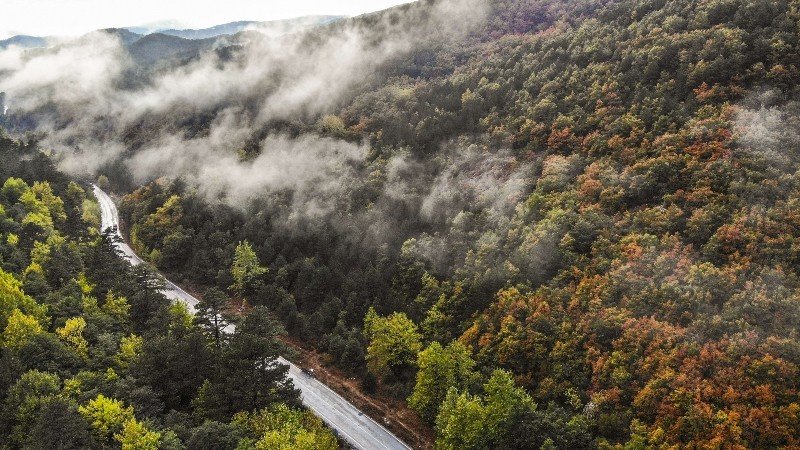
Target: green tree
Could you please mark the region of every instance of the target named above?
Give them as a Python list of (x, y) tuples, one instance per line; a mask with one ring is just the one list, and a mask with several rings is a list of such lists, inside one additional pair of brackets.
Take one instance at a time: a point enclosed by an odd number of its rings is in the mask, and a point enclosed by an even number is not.
[(188, 407), (204, 380), (210, 377), (212, 372), (218, 369), (224, 372), (225, 368), (214, 364), (209, 351), (208, 340), (195, 326), (185, 327), (182, 320), (179, 325), (173, 325), (168, 333), (156, 336), (151, 336), (143, 341), (142, 350), (131, 366), (131, 373), (139, 380), (153, 387), (167, 408), (178, 410), (182, 410)]
[(57, 223), (62, 223), (66, 221), (67, 217), (62, 199), (54, 194), (53, 190), (50, 184), (46, 182), (35, 182), (30, 191), (35, 194), (38, 199), (45, 205), (53, 221)]
[(131, 334), (131, 335), (120, 338), (119, 350), (115, 358), (115, 359), (119, 367), (126, 369), (136, 362), (137, 358), (142, 354), (143, 339), (135, 334)]
[(86, 327), (86, 320), (82, 317), (74, 317), (67, 320), (63, 327), (56, 329), (56, 334), (67, 344), (72, 347), (75, 352), (79, 355), (84, 356), (88, 356), (88, 343), (83, 334), (84, 330)]
[(26, 213), (22, 220), (22, 225), (31, 225), (39, 228), (32, 237), (49, 237), (55, 230), (55, 225), (52, 214), (48, 207), (48, 205), (39, 198), (33, 190), (27, 190), (19, 197), (19, 202), (23, 207)]
[(30, 188), (24, 180), (13, 177), (9, 177), (4, 182), (2, 188), (0, 188), (0, 193), (9, 205), (17, 202), (24, 193), (30, 190)]
[(131, 307), (126, 298), (122, 296), (116, 296), (110, 291), (109, 291), (102, 306), (102, 310), (111, 317), (115, 319), (119, 323), (127, 323), (129, 316), (129, 312)]
[(30, 429), (34, 424), (42, 405), (59, 394), (61, 390), (61, 381), (59, 377), (53, 374), (36, 370), (31, 370), (22, 374), (8, 390), (0, 417), (2, 421), (0, 428), (10, 431), (10, 439), (13, 444), (12, 447), (19, 447), (30, 435)]
[(454, 342), (443, 348), (438, 342), (434, 342), (425, 349), (419, 353), (417, 364), (419, 368), (414, 389), (408, 400), (409, 406), (417, 412), (426, 422), (433, 423), (437, 416), (439, 407), (444, 400), (449, 389), (453, 387), (460, 391), (468, 389), (476, 378), (473, 368), (475, 364), (471, 357), (470, 350), (458, 341)]
[(34, 297), (41, 298), (48, 294), (52, 290), (48, 283), (44, 270), (40, 264), (34, 262), (28, 265), (23, 273), (23, 288), (25, 292)]
[(17, 349), (21, 348), (24, 345), (34, 336), (43, 332), (41, 325), (35, 317), (24, 314), (19, 309), (15, 309), (8, 319), (7, 325), (3, 331), (2, 336), (0, 336), (0, 343), (3, 347)]
[(74, 401), (59, 397), (54, 397), (48, 399), (41, 405), (24, 446), (25, 450), (50, 450), (54, 449), (65, 450), (81, 450), (93, 447), (88, 424), (80, 414)]
[(261, 266), (257, 256), (251, 245), (248, 241), (242, 241), (236, 246), (233, 262), (231, 268), (231, 274), (234, 282), (231, 288), (237, 295), (244, 297), (248, 296), (258, 287), (259, 281), (259, 277), (267, 272), (267, 268)]
[(20, 348), (15, 353), (15, 357), (22, 365), (24, 369), (35, 369), (49, 372), (57, 374), (63, 377), (69, 376), (79, 369), (84, 367), (85, 362), (69, 347), (61, 341), (58, 337), (51, 333), (40, 333), (33, 336)]
[(206, 290), (196, 307), (195, 320), (198, 325), (210, 335), (214, 342), (216, 347), (220, 349), (222, 337), (222, 331), (225, 325), (222, 315), (222, 309), (226, 304), (228, 299), (224, 292), (217, 288), (213, 287)]
[(97, 397), (91, 400), (85, 405), (78, 408), (79, 412), (89, 424), (98, 442), (110, 444), (113, 437), (122, 431), (126, 422), (134, 419), (132, 407), (125, 407), (121, 401), (99, 394)]
[(189, 437), (186, 442), (187, 448), (194, 450), (211, 450), (232, 449), (237, 448), (237, 444), (246, 436), (244, 432), (232, 424), (222, 423), (217, 421), (207, 420), (200, 425), (192, 429)]
[(484, 396), (472, 396), (467, 393), (460, 393), (454, 388), (449, 389), (436, 420), (437, 444), (437, 449), (450, 450), (462, 449), (507, 448), (506, 442), (510, 442), (519, 418), (528, 411), (535, 410), (536, 406), (532, 399), (523, 389), (516, 387), (510, 374), (501, 370), (496, 370), (484, 387)]
[(334, 450), (339, 448), (336, 438), (320, 419), (308, 411), (295, 410), (281, 403), (267, 409), (263, 409), (250, 413), (245, 412), (237, 414), (233, 420), (234, 424), (251, 432), (256, 438), (255, 449), (260, 450)]
[(288, 366), (277, 361), (278, 356), (286, 352), (286, 346), (278, 339), (278, 335), (284, 333), (283, 327), (271, 317), (266, 307), (256, 306), (237, 325), (235, 332), (223, 348), (220, 364), (223, 369), (206, 388), (204, 405), (214, 407), (217, 411), (211, 411), (212, 418), (227, 419), (238, 411), (264, 408), (275, 402), (287, 402), (291, 404), (298, 404), (298, 394), (291, 381), (287, 378)]
[(133, 418), (125, 421), (120, 432), (113, 436), (121, 445), (121, 450), (158, 450), (161, 437), (160, 433), (150, 430), (142, 423)]
[(39, 320), (45, 318), (45, 307), (37, 304), (32, 298), (28, 296), (22, 291), (20, 282), (11, 274), (4, 271), (0, 268), (0, 328), (5, 329), (9, 318), (14, 311), (18, 310), (28, 315), (35, 317)]
[(441, 404), (436, 423), (436, 449), (441, 450), (457, 450), (488, 449), (488, 432), (485, 408), (480, 398), (471, 396), (465, 393), (459, 394), (455, 388), (451, 388), (446, 394), (445, 401)]
[(416, 325), (403, 313), (394, 313), (386, 317), (379, 316), (371, 307), (365, 316), (364, 333), (368, 343), (366, 360), (369, 371), (377, 377), (393, 381), (404, 382), (410, 380), (417, 361), (417, 356), (421, 348), (421, 336)]
[(165, 200), (164, 204), (145, 217), (143, 221), (139, 223), (135, 223), (131, 228), (131, 242), (134, 248), (141, 253), (148, 254), (156, 250), (163, 245), (165, 237), (171, 233), (178, 232), (183, 229), (179, 225), (183, 217), (183, 209), (180, 196), (174, 195)]

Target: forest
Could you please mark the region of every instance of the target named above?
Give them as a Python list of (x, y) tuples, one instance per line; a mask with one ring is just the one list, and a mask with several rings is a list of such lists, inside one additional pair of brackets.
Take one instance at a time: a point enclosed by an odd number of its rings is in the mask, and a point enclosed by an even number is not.
[[(800, 445), (798, 247), (798, 134), (797, 97), (799, 4), (786, 1), (494, 2), (493, 21), (459, 45), (432, 46), (387, 65), (384, 84), (358, 93), (332, 113), (296, 126), (300, 131), (367, 143), (370, 152), (345, 192), (332, 199), (331, 212), (313, 220), (298, 220), (291, 190), (263, 194), (243, 208), (210, 201), (189, 183), (157, 179), (125, 196), (122, 209), (134, 246), (163, 270), (194, 286), (212, 285), (273, 311), (291, 332), (328, 353), (332, 362), (408, 402), (436, 431), (438, 448), (647, 448), (681, 446), (693, 448), (785, 448)], [(240, 242), (249, 242), (264, 269), (241, 285), (228, 271)]]
[(169, 449), (339, 449), (338, 439), (317, 417), (300, 407), (298, 393), (286, 376), (287, 367), (275, 359), (288, 351), (278, 338), (285, 330), (263, 307), (254, 307), (238, 319), (236, 332), (220, 338), (213, 290), (207, 293), (194, 317), (182, 304), (170, 303), (159, 290), (163, 281), (152, 270), (142, 266), (134, 268), (118, 254), (113, 244), (114, 233), (99, 233), (100, 210), (90, 190), (59, 172), (34, 143), (20, 143), (0, 133), (0, 309), (0, 396), (3, 400), (0, 415), (0, 449), (101, 449), (146, 450)]
[[(59, 418), (80, 439), (100, 447), (138, 438), (181, 449), (219, 438), (221, 448), (278, 448), (272, 442), (309, 439), (319, 444), (284, 448), (336, 448), (330, 432), (300, 408), (280, 366), (257, 380), (243, 376), (255, 357), (281, 354), (280, 332), (326, 354), (326, 361), (358, 379), (363, 389), (402, 399), (434, 431), (437, 450), (492, 449), (800, 448), (800, 90), (800, 3), (793, 0), (489, 0), (485, 21), (458, 39), (432, 38), (381, 62), (366, 80), (320, 109), (269, 120), (250, 130), (235, 151), (236, 161), (259, 175), (270, 149), (294, 141), (288, 153), (323, 143), (339, 156), (333, 169), (304, 165), (291, 174), (299, 179), (257, 187), (236, 198), (188, 172), (142, 179), (137, 170), (151, 133), (175, 130), (187, 155), (216, 135), (218, 109), (174, 108), (195, 117), (159, 123), (159, 114), (125, 127), (126, 152), (98, 168), (98, 184), (122, 195), (119, 209), (132, 247), (169, 278), (203, 293), (207, 311), (222, 310), (243, 323), (235, 335), (218, 343), (209, 312), (194, 319), (159, 296), (153, 274), (117, 261), (107, 236), (95, 233), (98, 212), (85, 188), (55, 171), (33, 141), (3, 141), (0, 253), (2, 272), (3, 426), (13, 447), (53, 448), (43, 425)], [(118, 408), (114, 425), (93, 422), (93, 408)], [(381, 15), (352, 19), (366, 28)], [(277, 415), (293, 426), (272, 430)], [(256, 381), (274, 388), (253, 396)]]

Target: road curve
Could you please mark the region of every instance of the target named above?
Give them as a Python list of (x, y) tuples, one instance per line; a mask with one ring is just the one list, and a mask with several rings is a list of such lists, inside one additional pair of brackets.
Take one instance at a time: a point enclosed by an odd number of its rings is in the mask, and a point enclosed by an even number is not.
[[(354, 448), (361, 450), (411, 450), (411, 448), (377, 422), (360, 411), (350, 403), (318, 380), (303, 373), (300, 368), (281, 357), (278, 361), (289, 366), (288, 376), (301, 392), (302, 402), (328, 425), (337, 432), (340, 437)], [(117, 209), (111, 197), (94, 184), (94, 194), (101, 206), (101, 230), (112, 228), (121, 239), (117, 245), (118, 248), (133, 265), (144, 264), (143, 260), (137, 256), (130, 246), (125, 243), (119, 229), (119, 219)], [(167, 280), (163, 292), (168, 298), (185, 303), (190, 310), (194, 313), (197, 299), (176, 285)], [(225, 332), (234, 332), (233, 324), (226, 326)]]

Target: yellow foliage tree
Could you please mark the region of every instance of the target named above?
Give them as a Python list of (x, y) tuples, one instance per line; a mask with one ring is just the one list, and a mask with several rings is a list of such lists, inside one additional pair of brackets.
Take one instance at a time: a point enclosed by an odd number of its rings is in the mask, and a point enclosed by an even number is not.
[(158, 450), (161, 434), (155, 431), (150, 430), (142, 423), (133, 418), (124, 422), (121, 432), (113, 436), (121, 445), (122, 450)]
[(100, 393), (96, 398), (91, 400), (86, 405), (78, 407), (79, 412), (87, 421), (90, 425), (96, 438), (103, 443), (110, 443), (112, 437), (123, 431), (124, 426), (129, 420), (134, 420), (133, 407), (125, 407), (121, 401), (111, 398), (106, 397)]
[(75, 317), (67, 320), (64, 326), (56, 330), (56, 334), (65, 342), (69, 345), (81, 356), (88, 356), (88, 343), (83, 336), (83, 332), (86, 326), (86, 320), (82, 317)]
[(36, 318), (32, 316), (22, 313), (19, 309), (15, 309), (10, 316), (3, 332), (0, 341), (5, 348), (20, 348), (32, 337), (44, 331)]

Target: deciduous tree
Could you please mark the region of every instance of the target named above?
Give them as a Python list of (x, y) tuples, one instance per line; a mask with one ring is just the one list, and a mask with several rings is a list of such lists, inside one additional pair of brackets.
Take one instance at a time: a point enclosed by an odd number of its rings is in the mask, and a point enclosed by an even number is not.
[(364, 328), (364, 334), (369, 343), (367, 349), (367, 366), (371, 373), (377, 377), (403, 382), (410, 380), (416, 367), (417, 355), (421, 349), (421, 336), (416, 325), (403, 313), (394, 313), (386, 317), (378, 316), (375, 310), (371, 308), (365, 317)]
[(259, 277), (267, 272), (267, 268), (260, 266), (258, 258), (249, 241), (240, 241), (236, 248), (234, 258), (231, 267), (231, 274), (234, 282), (231, 288), (237, 295), (245, 297), (251, 294), (257, 287), (259, 283)]

